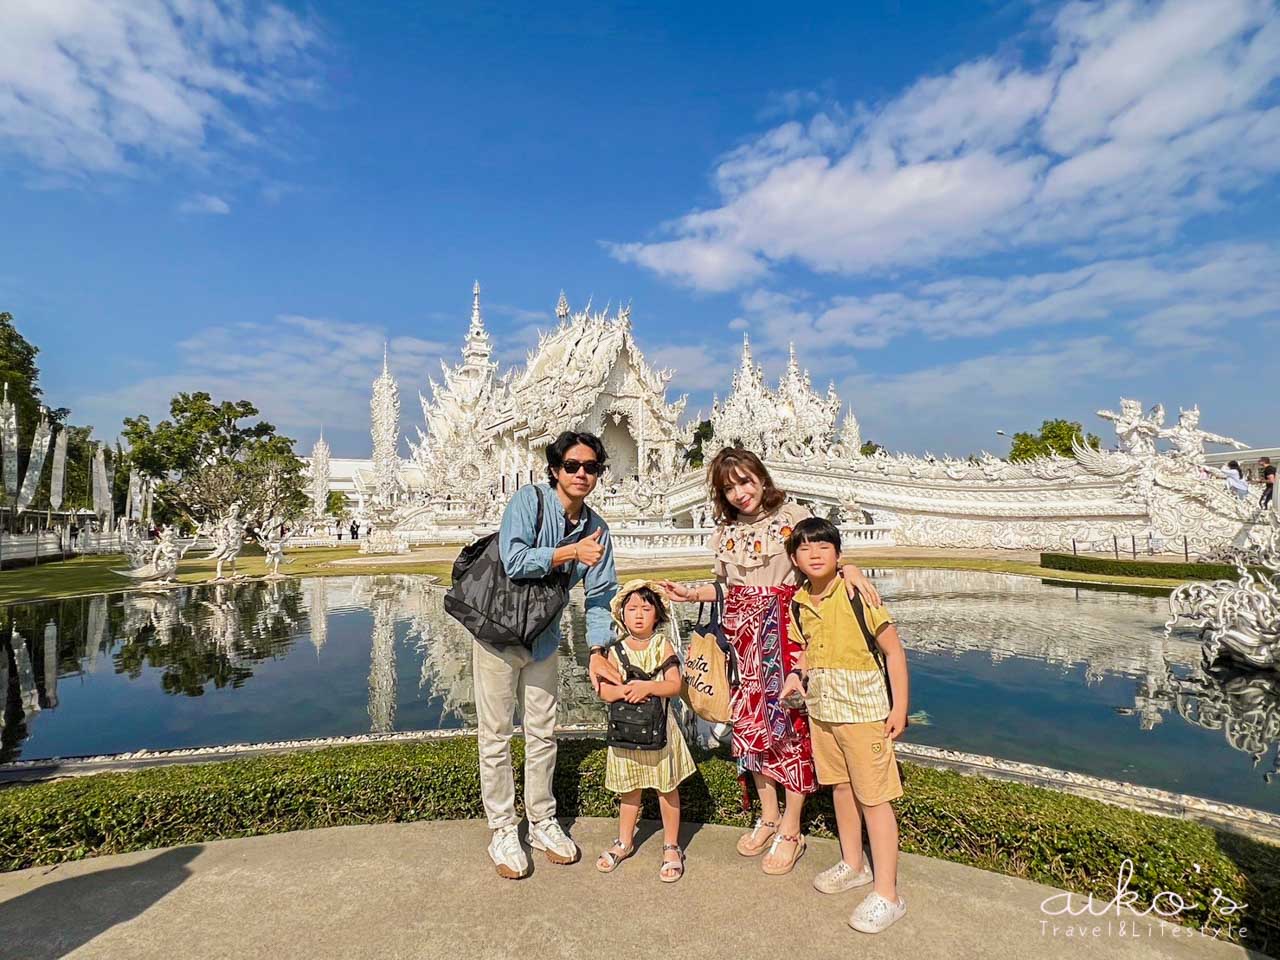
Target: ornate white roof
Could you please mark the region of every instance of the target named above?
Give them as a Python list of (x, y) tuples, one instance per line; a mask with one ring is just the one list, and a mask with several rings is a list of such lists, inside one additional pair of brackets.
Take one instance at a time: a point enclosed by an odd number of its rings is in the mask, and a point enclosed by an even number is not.
[[(754, 363), (748, 336), (744, 334), (741, 363), (733, 378), (731, 392), (722, 405), (717, 398), (713, 404), (711, 419), (717, 445), (734, 443), (743, 445), (769, 457), (789, 440), (830, 444), (836, 439), (836, 423), (843, 404), (831, 383), (824, 398), (813, 390), (809, 372), (800, 368), (792, 343), (788, 365), (775, 390), (770, 390), (766, 384), (762, 367)], [(842, 430), (846, 441), (859, 435), (857, 422), (851, 410)]]

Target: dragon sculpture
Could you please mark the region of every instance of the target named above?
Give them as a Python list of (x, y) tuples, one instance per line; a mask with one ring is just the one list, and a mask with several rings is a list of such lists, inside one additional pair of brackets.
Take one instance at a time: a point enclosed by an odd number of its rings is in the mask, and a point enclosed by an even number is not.
[[(1174, 590), (1169, 599), (1171, 618), (1165, 625), (1167, 635), (1183, 620), (1199, 628), (1205, 663), (1210, 665), (1223, 656), (1256, 670), (1280, 671), (1280, 522), (1273, 512), (1269, 524), (1269, 531), (1251, 554), (1237, 553), (1233, 560), (1239, 575), (1237, 579), (1186, 583)], [(1245, 563), (1248, 556), (1256, 558), (1263, 572), (1256, 573)]]

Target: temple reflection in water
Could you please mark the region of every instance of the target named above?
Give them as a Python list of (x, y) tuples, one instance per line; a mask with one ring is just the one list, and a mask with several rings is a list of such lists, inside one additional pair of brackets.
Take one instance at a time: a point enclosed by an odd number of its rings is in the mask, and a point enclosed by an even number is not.
[[(0, 760), (418, 729), (473, 727), (471, 639), (443, 610), (443, 590), (413, 576), (356, 577), (185, 587), (7, 607), (0, 637)], [(930, 686), (930, 674), (957, 678), (979, 693), (996, 678), (1015, 675), (1087, 710), (1093, 721), (1113, 724), (1139, 748), (1157, 750), (1169, 717), (1218, 733), (1219, 742), (1263, 764), (1280, 739), (1280, 687), (1275, 678), (1203, 669), (1195, 636), (1163, 637), (1164, 599), (1047, 585), (1037, 580), (959, 571), (901, 570), (875, 574), (897, 618), (920, 680), (913, 679), (913, 707), (936, 715), (941, 691)], [(581, 596), (564, 614), (559, 667), (562, 724), (596, 724), (605, 715), (588, 682)], [(963, 734), (961, 722), (928, 731), (936, 743)], [(1088, 769), (1087, 755), (1075, 766)]]

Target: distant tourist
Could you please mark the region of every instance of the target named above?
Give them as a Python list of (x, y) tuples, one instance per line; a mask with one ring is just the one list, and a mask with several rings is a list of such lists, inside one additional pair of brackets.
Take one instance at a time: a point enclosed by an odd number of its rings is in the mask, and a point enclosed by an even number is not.
[[(472, 646), (482, 799), (492, 838), (487, 851), (500, 877), (515, 879), (528, 875), (529, 863), (519, 838), (510, 747), (517, 697), (520, 701), (525, 740), (524, 806), (529, 821), (528, 836), (530, 847), (543, 851), (552, 864), (572, 864), (580, 858), (580, 850), (558, 823), (552, 786), (557, 750), (555, 731), (559, 691), (557, 657), (561, 641), (558, 617), (528, 648), (520, 645), (497, 648), (477, 640)], [(582, 581), (585, 589), (587, 641), (592, 649), (591, 668), (593, 682), (621, 679), (602, 653), (612, 640), (611, 603), (618, 589), (608, 524), (583, 501), (595, 488), (608, 458), (601, 440), (591, 433), (565, 432), (546, 448), (548, 485), (529, 484), (516, 491), (504, 510), (499, 533), (500, 557), (505, 574), (514, 579), (544, 578), (556, 567), (567, 570), (569, 587)], [(540, 501), (543, 523), (537, 527)]]
[[(789, 671), (782, 692), (783, 701), (803, 696), (808, 709), (818, 783), (832, 788), (842, 859), (816, 876), (814, 886), (823, 893), (835, 894), (874, 882), (873, 890), (852, 913), (849, 924), (861, 932), (878, 934), (904, 915), (907, 907), (897, 890), (898, 828), (891, 802), (903, 794), (893, 743), (907, 727), (908, 675), (906, 657), (893, 620), (884, 606), (866, 604), (859, 595), (849, 596), (838, 576), (841, 541), (838, 529), (828, 520), (810, 517), (799, 522), (787, 540), (787, 552), (807, 581), (792, 601), (792, 621), (802, 649), (797, 668)], [(862, 837), (865, 822), (875, 869), (864, 861)]]
[(1268, 456), (1262, 456), (1259, 461), (1263, 486), (1260, 502), (1260, 506), (1265, 509), (1271, 506), (1274, 496), (1277, 471)]
[(72, 550), (76, 549), (80, 529), (77, 523), (73, 521), (70, 526), (69, 531), (70, 542)]
[(1228, 491), (1239, 499), (1247, 499), (1249, 495), (1248, 483), (1243, 479), (1243, 471), (1237, 460), (1231, 460), (1225, 468), (1206, 466), (1204, 470), (1218, 474), (1224, 478)]
[(356, 521), (352, 521), (350, 525), (350, 536), (352, 541), (359, 540), (359, 526)]
[(678, 881), (684, 873), (684, 854), (678, 840), (681, 817), (679, 784), (696, 772), (694, 761), (668, 701), (681, 693), (682, 682), (675, 648), (660, 628), (672, 621), (672, 613), (664, 589), (658, 584), (636, 579), (623, 586), (612, 602), (613, 618), (619, 629), (619, 639), (607, 649), (612, 663), (624, 674), (625, 684), (602, 683), (598, 690), (605, 703), (639, 705), (656, 711), (662, 725), (648, 728), (664, 732), (644, 744), (609, 742), (604, 787), (620, 796), (619, 834), (610, 847), (601, 854), (596, 865), (599, 872), (610, 873), (635, 852), (634, 840), (644, 789), (657, 791), (663, 830), (663, 843), (659, 879), (668, 883)]
[(338, 541), (342, 541), (343, 537), (344, 530), (342, 522), (340, 520), (335, 523), (336, 534)]
[[(723, 623), (737, 660), (740, 684), (731, 692), (732, 752), (740, 767), (752, 775), (761, 803), (761, 815), (750, 832), (739, 839), (737, 849), (744, 857), (765, 854), (761, 869), (769, 875), (788, 874), (807, 847), (799, 828), (805, 797), (818, 789), (807, 717), (802, 706), (791, 709), (780, 701), (784, 677), (795, 668), (800, 649), (789, 633), (787, 610), (800, 578), (786, 551), (786, 543), (796, 523), (811, 515), (809, 509), (788, 501), (756, 454), (742, 448), (723, 448), (708, 467), (708, 493), (718, 524), (711, 539), (716, 579), (729, 587)], [(675, 600), (714, 602), (720, 592), (717, 584), (698, 587), (662, 581), (666, 593)], [(860, 590), (870, 604), (879, 605), (879, 595), (855, 566), (844, 567), (849, 591)], [(785, 810), (779, 807), (777, 787), (785, 791)]]

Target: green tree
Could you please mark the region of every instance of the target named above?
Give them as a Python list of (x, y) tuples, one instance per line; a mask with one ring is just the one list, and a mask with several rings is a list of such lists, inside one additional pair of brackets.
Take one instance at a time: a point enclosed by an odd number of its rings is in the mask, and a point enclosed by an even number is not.
[(345, 519), (347, 515), (347, 503), (345, 495), (341, 491), (335, 490), (329, 490), (326, 497), (325, 513), (339, 519)]
[(884, 448), (880, 444), (869, 440), (862, 443), (860, 448), (860, 452), (863, 457), (871, 457)]
[(1101, 442), (1099, 437), (1091, 433), (1086, 435), (1081, 423), (1062, 419), (1044, 420), (1038, 433), (1021, 431), (1014, 434), (1008, 459), (1013, 462), (1024, 461), (1054, 455), (1071, 456), (1073, 440), (1078, 439), (1095, 449), (1099, 448)]
[(292, 439), (277, 434), (274, 425), (258, 418), (258, 409), (248, 401), (214, 403), (208, 392), (180, 393), (170, 403), (170, 418), (153, 426), (145, 415), (125, 419), (124, 435), (130, 446), (128, 458), (140, 473), (157, 481), (156, 496), (161, 506), (159, 520), (182, 519), (192, 525), (215, 519), (237, 502), (251, 525), (262, 525), (272, 518), (291, 521), (302, 513), (309, 502), (304, 490), (303, 463), (294, 455)]
[(710, 419), (699, 422), (694, 432), (692, 441), (685, 450), (684, 459), (686, 466), (693, 468), (700, 468), (704, 466), (704, 445), (713, 439), (714, 431)]

